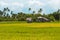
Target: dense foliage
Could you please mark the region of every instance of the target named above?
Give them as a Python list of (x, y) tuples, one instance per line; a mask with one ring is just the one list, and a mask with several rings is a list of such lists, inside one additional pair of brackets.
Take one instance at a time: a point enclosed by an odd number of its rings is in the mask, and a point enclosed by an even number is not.
[[(42, 16), (41, 12), (43, 11), (41, 7), (36, 14), (35, 10), (34, 12), (33, 10), (32, 15), (31, 13), (27, 14), (22, 12), (17, 13), (13, 13), (13, 11), (12, 11), (8, 8), (4, 8), (2, 12), (0, 9), (0, 21), (26, 21), (26, 18), (30, 17), (35, 21), (36, 18), (40, 16), (41, 16), (51, 19), (53, 21), (59, 21), (60, 19), (60, 9), (59, 9), (55, 12), (48, 14), (43, 14)], [(31, 11), (33, 9), (30, 8), (27, 10)]]

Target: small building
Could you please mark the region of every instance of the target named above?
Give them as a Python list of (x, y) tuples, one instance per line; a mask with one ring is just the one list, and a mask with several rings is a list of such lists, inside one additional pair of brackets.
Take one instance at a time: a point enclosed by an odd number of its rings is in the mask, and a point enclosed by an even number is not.
[(26, 20), (29, 24), (30, 23), (32, 22), (32, 18), (26, 18)]
[(36, 18), (38, 19), (35, 21), (40, 22), (49, 22), (50, 20), (44, 17), (40, 17), (42, 16)]
[[(40, 16), (39, 18), (38, 16), (35, 22), (50, 22), (50, 19), (43, 17)], [(30, 16), (29, 18), (26, 18), (27, 23), (29, 23), (33, 22), (33, 20)]]

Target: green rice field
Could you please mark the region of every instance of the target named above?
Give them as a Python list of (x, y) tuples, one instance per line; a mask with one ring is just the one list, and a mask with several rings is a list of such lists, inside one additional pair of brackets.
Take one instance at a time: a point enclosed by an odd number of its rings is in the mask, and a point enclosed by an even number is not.
[(28, 23), (14, 22), (0, 22), (0, 40), (60, 40), (60, 23)]

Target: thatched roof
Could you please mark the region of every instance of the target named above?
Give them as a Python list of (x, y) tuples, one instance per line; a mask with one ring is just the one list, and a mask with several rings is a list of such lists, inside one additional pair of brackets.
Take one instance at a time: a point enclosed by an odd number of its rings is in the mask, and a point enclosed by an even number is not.
[(42, 19), (49, 20), (47, 18), (43, 17), (39, 16), (41, 17), (36, 17), (39, 19), (44, 18)]
[(31, 18), (27, 18), (25, 19), (31, 21), (33, 19)]

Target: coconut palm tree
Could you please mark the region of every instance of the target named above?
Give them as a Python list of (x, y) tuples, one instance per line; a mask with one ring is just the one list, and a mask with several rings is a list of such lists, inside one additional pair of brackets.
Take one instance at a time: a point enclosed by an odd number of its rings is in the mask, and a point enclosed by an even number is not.
[(33, 15), (35, 12), (36, 11), (33, 11)]
[(31, 14), (31, 8), (28, 9)]
[(29, 11), (31, 11), (31, 8), (29, 8)]
[(39, 14), (42, 12), (42, 8), (41, 7), (38, 11), (38, 15)]
[(10, 12), (10, 9), (8, 7), (3, 9), (3, 13), (4, 15), (2, 16), (7, 16), (8, 12)]
[(0, 15), (2, 18), (3, 13), (0, 9)]

